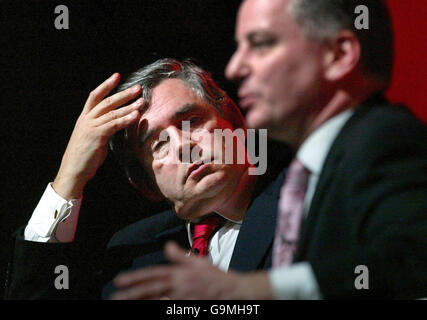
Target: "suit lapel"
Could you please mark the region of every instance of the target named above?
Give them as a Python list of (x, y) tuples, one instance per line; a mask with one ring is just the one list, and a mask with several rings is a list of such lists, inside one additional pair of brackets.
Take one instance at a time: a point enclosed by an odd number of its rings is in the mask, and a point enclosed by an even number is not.
[(140, 254), (134, 258), (132, 266), (133, 269), (145, 267), (152, 265), (156, 265), (165, 264), (169, 263), (169, 262), (164, 253), (164, 248), (165, 244), (169, 241), (173, 241), (177, 242), (180, 247), (185, 248), (189, 248), (187, 234), (184, 224), (174, 227), (161, 232), (155, 236), (155, 241), (148, 243), (143, 246), (139, 245)]
[(156, 240), (161, 243), (166, 244), (167, 241), (173, 241), (177, 242), (179, 246), (186, 249), (190, 249), (189, 244), (187, 231), (185, 227), (185, 222), (183, 221), (181, 225), (172, 228), (164, 231), (156, 235)]
[(303, 223), (301, 230), (301, 234), (298, 245), (298, 249), (295, 256), (294, 261), (300, 261), (304, 259), (313, 230), (321, 208), (324, 197), (333, 181), (336, 169), (340, 164), (343, 157), (350, 144), (348, 137), (351, 133), (354, 126), (374, 106), (383, 103), (387, 103), (382, 94), (374, 94), (358, 107), (353, 115), (343, 127), (332, 145), (324, 164), (310, 207), (307, 218)]
[(249, 271), (257, 269), (264, 258), (269, 254), (267, 265), (271, 265), (271, 247), (274, 236), (275, 230), (277, 208), (281, 185), (282, 185), (285, 172), (282, 172), (274, 182), (262, 193), (255, 199), (250, 207), (247, 211), (236, 242), (229, 268), (242, 271)]
[(327, 192), (328, 188), (332, 181), (335, 170), (340, 163), (342, 158), (338, 148), (333, 146), (326, 160), (313, 196), (309, 211), (307, 217), (303, 222), (301, 227), (300, 238), (298, 242), (298, 248), (293, 261), (299, 261), (305, 254), (310, 238), (313, 233), (313, 229), (316, 223), (317, 218), (322, 204), (322, 199), (324, 198), (324, 194)]

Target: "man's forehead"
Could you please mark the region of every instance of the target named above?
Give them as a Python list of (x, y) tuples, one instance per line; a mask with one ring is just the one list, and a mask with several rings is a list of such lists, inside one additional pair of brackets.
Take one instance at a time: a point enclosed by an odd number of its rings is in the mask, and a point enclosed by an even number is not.
[(198, 108), (203, 108), (209, 105), (207, 101), (199, 96), (198, 94), (183, 81), (178, 79), (170, 79), (162, 81), (159, 85), (152, 89), (151, 97), (146, 109), (141, 118), (154, 119), (162, 118), (167, 119), (172, 117), (189, 111), (193, 111)]
[(243, 35), (259, 30), (268, 29), (283, 24), (288, 6), (291, 0), (247, 0), (242, 3), (238, 14), (237, 33)]
[[(190, 114), (194, 112), (200, 112), (205, 109), (206, 106), (195, 103), (188, 103), (183, 105), (178, 108), (174, 109), (174, 112), (167, 114), (166, 118), (162, 121), (165, 125), (170, 123), (168, 122), (173, 122), (181, 120), (184, 116)], [(162, 122), (156, 125), (153, 120), (147, 120), (147, 117), (142, 117), (139, 124), (138, 129), (138, 136), (140, 136), (141, 142), (143, 144), (156, 132), (160, 130), (158, 127), (161, 126)], [(157, 114), (153, 114), (154, 119), (158, 118)]]
[(169, 79), (164, 81), (154, 88), (152, 90), (151, 97), (146, 110), (142, 115), (138, 125), (137, 136), (143, 136), (145, 141), (146, 139), (159, 128), (166, 126), (171, 122), (181, 120), (179, 119), (189, 113), (213, 109), (209, 102), (202, 98), (182, 80), (176, 79)]

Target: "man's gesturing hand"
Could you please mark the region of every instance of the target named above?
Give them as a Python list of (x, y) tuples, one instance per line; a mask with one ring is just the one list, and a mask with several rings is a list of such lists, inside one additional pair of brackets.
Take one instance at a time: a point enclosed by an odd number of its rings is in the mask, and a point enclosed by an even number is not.
[(114, 279), (114, 283), (120, 290), (109, 298), (114, 299), (132, 300), (137, 299), (161, 299), (166, 297), (172, 299), (203, 299), (212, 300), (223, 299), (227, 300), (232, 299), (273, 299), (273, 293), (269, 281), (268, 276), (266, 272), (240, 273), (230, 270), (227, 274), (214, 266), (205, 258), (194, 256), (187, 256), (187, 252), (181, 249), (174, 243), (168, 243), (166, 246), (166, 254), (170, 261), (175, 264), (169, 266), (161, 266), (153, 267), (131, 271), (119, 275)]
[(64, 198), (68, 200), (81, 197), (86, 184), (95, 174), (97, 170), (105, 160), (108, 149), (107, 144), (110, 137), (116, 132), (125, 128), (138, 119), (140, 114), (139, 110), (143, 104), (142, 98), (125, 107), (116, 109), (141, 94), (141, 87), (137, 85), (109, 97), (105, 98), (118, 84), (120, 80), (120, 75), (116, 73), (90, 93), (82, 112), (77, 121), (63, 157), (59, 171), (52, 185), (55, 191)]

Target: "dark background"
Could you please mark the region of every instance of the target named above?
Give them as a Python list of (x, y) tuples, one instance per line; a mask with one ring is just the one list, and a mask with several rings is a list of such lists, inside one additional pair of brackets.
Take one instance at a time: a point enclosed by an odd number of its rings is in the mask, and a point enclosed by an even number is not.
[[(235, 16), (240, 0), (208, 0), (74, 1), (1, 1), (1, 89), (1, 164), (2, 172), (0, 241), (2, 249), (0, 257), (0, 282), (3, 282), (7, 259), (10, 253), (10, 236), (18, 227), (26, 224), (48, 183), (54, 179), (75, 122), (80, 113), (89, 92), (114, 72), (120, 72), (123, 76), (159, 58), (168, 57), (193, 59), (212, 73), (219, 85), (235, 98), (236, 86), (224, 79), (223, 70), (234, 49), (234, 28)], [(163, 204), (153, 204), (141, 198), (128, 184), (114, 158), (109, 155), (95, 177), (86, 187), (75, 241), (86, 243), (96, 251), (104, 247), (112, 233), (126, 225), (165, 208)], [(423, 98), (427, 88), (424, 78), (427, 72), (424, 60), (426, 39), (426, 2), (415, 0), (389, 0), (396, 24), (397, 60), (395, 79), (388, 95), (395, 101), (409, 102), (417, 115), (427, 121)], [(62, 4), (69, 8), (70, 30), (55, 30), (55, 7)], [(283, 149), (274, 143), (269, 149), (269, 161), (280, 159)]]

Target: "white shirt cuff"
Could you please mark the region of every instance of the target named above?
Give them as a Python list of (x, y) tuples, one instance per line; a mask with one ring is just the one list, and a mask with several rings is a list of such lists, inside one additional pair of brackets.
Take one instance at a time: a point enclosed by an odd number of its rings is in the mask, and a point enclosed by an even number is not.
[(269, 277), (271, 286), (276, 299), (285, 300), (317, 300), (322, 299), (318, 284), (311, 266), (308, 262), (303, 262), (270, 270)]
[(25, 240), (41, 242), (46, 242), (52, 239), (57, 242), (72, 242), (74, 238), (77, 225), (79, 211), (82, 199), (74, 199), (67, 201), (57, 194), (49, 183), (45, 191), (33, 213), (25, 230), (24, 236)]

